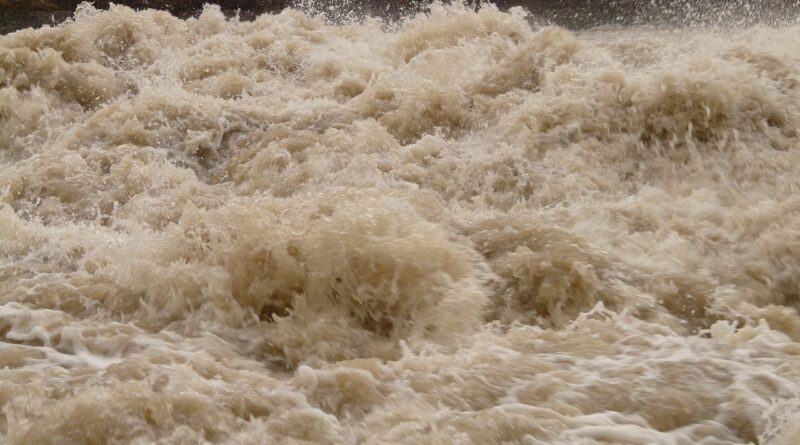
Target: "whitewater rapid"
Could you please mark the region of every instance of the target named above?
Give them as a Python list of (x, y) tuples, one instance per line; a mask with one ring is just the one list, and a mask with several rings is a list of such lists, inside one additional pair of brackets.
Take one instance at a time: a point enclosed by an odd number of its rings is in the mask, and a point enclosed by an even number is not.
[(242, 22), (209, 5), (199, 17), (182, 20), (163, 12), (115, 7), (103, 12), (82, 4), (73, 19), (55, 27), (23, 30), (0, 37), (0, 442), (10, 444), (593, 444), (800, 444), (800, 27), (569, 30), (538, 26), (521, 10), (441, 6), (391, 25), (376, 19), (340, 25), (295, 9)]

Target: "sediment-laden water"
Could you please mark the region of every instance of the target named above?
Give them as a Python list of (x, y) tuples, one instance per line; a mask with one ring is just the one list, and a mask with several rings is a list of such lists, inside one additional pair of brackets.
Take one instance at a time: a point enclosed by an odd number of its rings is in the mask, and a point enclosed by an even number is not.
[(441, 7), (389, 26), (379, 20), (337, 25), (296, 9), (241, 22), (209, 6), (199, 17), (181, 20), (165, 12), (80, 7), (73, 22), (0, 36), (0, 442), (11, 444), (262, 444), (266, 443), (397, 444), (798, 444), (800, 435), (800, 26), (662, 29), (634, 27), (576, 32), (537, 25), (519, 9)]

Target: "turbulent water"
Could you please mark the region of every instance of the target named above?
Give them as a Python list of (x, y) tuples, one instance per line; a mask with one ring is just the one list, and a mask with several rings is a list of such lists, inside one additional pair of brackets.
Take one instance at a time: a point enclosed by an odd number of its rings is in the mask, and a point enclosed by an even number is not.
[(521, 11), (440, 6), (390, 26), (378, 20), (336, 25), (297, 9), (242, 22), (208, 6), (199, 17), (182, 20), (162, 12), (115, 7), (105, 12), (83, 5), (72, 22), (0, 36), (0, 442), (10, 444), (235, 444), (294, 443), (369, 444), (800, 444), (800, 26), (681, 30), (628, 28), (575, 32), (537, 25)]

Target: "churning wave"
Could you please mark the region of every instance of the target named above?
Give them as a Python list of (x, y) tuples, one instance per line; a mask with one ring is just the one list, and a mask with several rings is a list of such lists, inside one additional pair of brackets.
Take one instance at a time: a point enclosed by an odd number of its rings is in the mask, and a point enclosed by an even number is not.
[(800, 26), (677, 29), (634, 27), (576, 32), (536, 24), (523, 10), (434, 5), (430, 11), (389, 24), (377, 19), (337, 24), (294, 8), (248, 21), (225, 17), (215, 5), (186, 21), (155, 10), (137, 11), (119, 5), (102, 12), (85, 4), (64, 24), (0, 36), (0, 441), (11, 444), (515, 443), (526, 444), (797, 444), (800, 430)]

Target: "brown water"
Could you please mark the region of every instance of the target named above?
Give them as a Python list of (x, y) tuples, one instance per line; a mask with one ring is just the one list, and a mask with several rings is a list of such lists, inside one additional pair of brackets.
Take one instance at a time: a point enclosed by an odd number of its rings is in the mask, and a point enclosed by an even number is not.
[(534, 27), (520, 10), (437, 8), (387, 29), (380, 21), (335, 26), (294, 9), (240, 23), (211, 6), (197, 18), (182, 20), (163, 12), (80, 8), (73, 22), (0, 36), (0, 442), (9, 444), (382, 443), (433, 444), (798, 444), (800, 430), (800, 26), (758, 27), (737, 30), (624, 28), (580, 32)]

